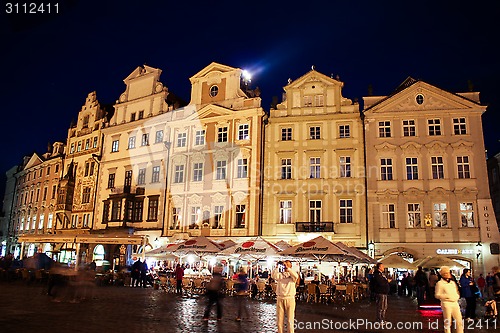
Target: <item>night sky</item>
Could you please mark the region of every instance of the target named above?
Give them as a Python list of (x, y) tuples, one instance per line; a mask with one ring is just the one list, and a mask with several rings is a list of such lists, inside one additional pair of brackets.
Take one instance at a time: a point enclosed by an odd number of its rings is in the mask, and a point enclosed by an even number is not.
[[(113, 104), (125, 88), (123, 81), (137, 66), (146, 64), (163, 70), (161, 81), (174, 93), (188, 102), (190, 98), (190, 77), (214, 61), (253, 72), (252, 86), (261, 88), (264, 109), (268, 110), (273, 96), (281, 96), (288, 79), (296, 79), (310, 70), (312, 65), (326, 75), (338, 75), (345, 84), (343, 94), (347, 98), (363, 100), (371, 83), (374, 95), (389, 95), (406, 77), (411, 76), (452, 92), (468, 91), (468, 81), (472, 82), (474, 91), (480, 91), (482, 103), (489, 106), (483, 117), (486, 146), (489, 157), (500, 152), (498, 124), (500, 105), (498, 82), (500, 75), (500, 55), (497, 51), (500, 41), (500, 8), (497, 1), (309, 1), (301, 3), (296, 1), (118, 1), (70, 0), (59, 2), (59, 14), (7, 14), (4, 1), (0, 18), (0, 55), (2, 76), (0, 93), (2, 118), (0, 166), (1, 175), (20, 162), (23, 156), (45, 152), (48, 142), (65, 141), (69, 124), (75, 119), (88, 93), (95, 90), (99, 101), (106, 104)], [(1, 178), (0, 193), (4, 192), (5, 178)]]

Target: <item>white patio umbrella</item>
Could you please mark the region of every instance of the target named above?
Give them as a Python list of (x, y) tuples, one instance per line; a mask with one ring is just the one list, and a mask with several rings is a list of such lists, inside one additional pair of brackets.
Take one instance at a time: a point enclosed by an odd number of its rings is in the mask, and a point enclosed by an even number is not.
[(284, 250), (290, 248), (291, 246), (291, 245), (283, 240), (279, 240), (281, 241), (276, 242), (274, 245), (278, 247), (279, 248), (281, 249), (279, 250)]
[(461, 269), (465, 268), (465, 266), (454, 260), (445, 256), (439, 256), (439, 255), (434, 257), (430, 257), (418, 264), (424, 268), (439, 268), (442, 266), (448, 266), (452, 268), (457, 268)]
[(417, 268), (415, 265), (404, 259), (400, 256), (396, 254), (392, 254), (380, 260), (381, 263), (385, 266), (389, 268), (396, 268), (412, 270), (416, 270)]

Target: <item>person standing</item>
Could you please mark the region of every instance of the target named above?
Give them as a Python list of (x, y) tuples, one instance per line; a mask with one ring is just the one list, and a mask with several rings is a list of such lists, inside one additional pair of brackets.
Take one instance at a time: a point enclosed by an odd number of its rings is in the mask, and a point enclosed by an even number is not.
[(184, 274), (184, 270), (179, 263), (178, 265), (177, 263), (175, 271), (176, 285), (176, 291), (178, 294), (182, 294), (182, 282)]
[(388, 280), (383, 274), (384, 269), (384, 265), (380, 262), (375, 265), (373, 280), (372, 278), (371, 292), (375, 294), (375, 298), (377, 307), (376, 314), (376, 320), (382, 324), (384, 324), (386, 320), (386, 313), (388, 305), (387, 302), (387, 296), (390, 290), (390, 286)]
[(248, 298), (249, 282), (245, 267), (241, 266), (239, 270), (235, 284), (236, 296), (238, 311), (236, 321), (241, 321), (242, 316), (242, 312), (244, 312), (248, 319), (249, 316), (248, 311), (246, 307), (246, 298)]
[(140, 273), (140, 277), (143, 289), (147, 287), (147, 274), (149, 269), (146, 261), (144, 261), (141, 266)]
[(481, 298), (485, 298), (485, 291), (486, 281), (483, 276), (483, 274), (480, 274), (480, 275), (478, 278), (476, 283), (478, 288), (480, 292)]
[(494, 276), (489, 272), (486, 277), (486, 289), (487, 297), (492, 297), (494, 294), (493, 290), (494, 280)]
[(416, 284), (417, 298), (418, 305), (420, 305), (424, 302), (425, 298), (425, 293), (427, 289), (428, 285), (428, 280), (427, 276), (423, 270), (421, 266), (419, 266), (414, 278)]
[(299, 274), (292, 269), (291, 261), (287, 260), (283, 262), (278, 262), (278, 266), (273, 270), (271, 276), (277, 283), (276, 293), (277, 297), (277, 321), (278, 333), (284, 333), (284, 322), (285, 316), (287, 317), (288, 331), (290, 333), (294, 333), (295, 305), (296, 283), (299, 278)]
[(132, 265), (131, 278), (131, 286), (134, 287), (140, 286), (140, 273), (142, 265), (140, 258)]
[(440, 301), (443, 314), (444, 324), (444, 333), (451, 333), (451, 329), (452, 319), (455, 320), (456, 333), (464, 333), (462, 318), (458, 301), (460, 297), (458, 286), (452, 278), (449, 266), (443, 266), (440, 270), (441, 279), (436, 283), (435, 292), (435, 297)]
[(223, 268), (215, 267), (213, 272), (212, 277), (210, 281), (206, 287), (206, 294), (208, 299), (208, 303), (204, 313), (203, 320), (208, 321), (210, 315), (210, 311), (213, 304), (216, 304), (217, 316), (217, 320), (222, 320), (222, 305), (220, 301), (220, 290), (221, 292), (223, 282), (221, 273)]
[(471, 287), (475, 286), (473, 278), (471, 276), (470, 269), (464, 269), (459, 281), (461, 290), (461, 295), (465, 298), (466, 302), (465, 316), (465, 320), (474, 320), (476, 317), (476, 296)]

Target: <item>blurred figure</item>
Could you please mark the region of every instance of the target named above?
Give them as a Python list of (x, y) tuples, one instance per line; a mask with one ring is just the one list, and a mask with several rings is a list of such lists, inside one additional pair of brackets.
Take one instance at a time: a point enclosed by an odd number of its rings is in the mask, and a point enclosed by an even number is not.
[(282, 263), (280, 261), (272, 273), (272, 277), (276, 280), (277, 284), (276, 292), (277, 298), (277, 319), (278, 333), (284, 333), (284, 324), (285, 316), (287, 317), (288, 329), (289, 333), (294, 333), (295, 305), (296, 284), (299, 277), (298, 273), (292, 270), (292, 266), (291, 261), (287, 260)]
[(132, 265), (131, 272), (131, 286), (134, 287), (140, 286), (140, 279), (142, 263), (140, 259), (140, 258)]
[(387, 296), (390, 290), (390, 286), (387, 278), (383, 275), (384, 267), (383, 263), (377, 263), (375, 267), (374, 274), (371, 285), (371, 291), (375, 296), (377, 307), (376, 313), (377, 321), (383, 325), (386, 321), (387, 301)]
[(140, 269), (140, 280), (143, 288), (146, 288), (147, 286), (147, 280), (148, 266), (146, 262), (147, 261), (144, 261), (141, 266)]
[(176, 281), (177, 283), (176, 287), (176, 291), (178, 294), (182, 294), (182, 280), (184, 276), (184, 271), (183, 266), (182, 268), (180, 264), (177, 264), (174, 274), (175, 274)]
[(221, 273), (223, 269), (219, 267), (215, 267), (210, 281), (206, 287), (207, 292), (206, 293), (208, 300), (207, 306), (205, 310), (203, 320), (208, 320), (210, 315), (210, 311), (213, 304), (216, 304), (217, 320), (222, 320), (222, 305), (220, 301), (220, 294), (222, 287), (223, 282)]
[(250, 318), (249, 317), (248, 311), (246, 307), (246, 300), (248, 296), (249, 284), (248, 275), (247, 275), (245, 267), (241, 266), (235, 284), (236, 295), (238, 311), (236, 321), (241, 321), (242, 316), (242, 312), (245, 312), (246, 318)]
[(485, 296), (485, 291), (486, 281), (483, 276), (483, 274), (480, 274), (476, 282), (476, 283), (481, 295), (481, 298), (484, 298)]
[(472, 320), (476, 319), (476, 298), (475, 291), (473, 290), (475, 286), (474, 281), (471, 275), (470, 269), (464, 269), (460, 279), (461, 296), (465, 298), (466, 302), (465, 316), (465, 320)]

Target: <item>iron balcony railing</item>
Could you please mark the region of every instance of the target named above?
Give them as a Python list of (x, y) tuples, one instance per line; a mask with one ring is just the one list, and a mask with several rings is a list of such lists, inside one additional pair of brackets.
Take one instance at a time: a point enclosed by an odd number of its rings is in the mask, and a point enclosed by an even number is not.
[(295, 224), (296, 232), (334, 232), (334, 222), (296, 222)]

